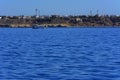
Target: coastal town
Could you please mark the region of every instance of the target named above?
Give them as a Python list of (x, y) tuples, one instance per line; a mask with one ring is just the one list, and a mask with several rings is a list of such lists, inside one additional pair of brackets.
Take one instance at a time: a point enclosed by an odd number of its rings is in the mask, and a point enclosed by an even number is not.
[(56, 15), (49, 15), (51, 16), (43, 15), (38, 15), (37, 10), (36, 11), (36, 15), (30, 16), (26, 16), (22, 15), (18, 16), (0, 16), (0, 27), (14, 27), (12, 28), (20, 27), (27, 28), (31, 27), (35, 25), (39, 26), (52, 27), (99, 27), (103, 26), (106, 27), (115, 26), (119, 27), (120, 25), (120, 16), (118, 15), (99, 15), (98, 13), (94, 15), (90, 14), (92, 15), (70, 15), (66, 16)]

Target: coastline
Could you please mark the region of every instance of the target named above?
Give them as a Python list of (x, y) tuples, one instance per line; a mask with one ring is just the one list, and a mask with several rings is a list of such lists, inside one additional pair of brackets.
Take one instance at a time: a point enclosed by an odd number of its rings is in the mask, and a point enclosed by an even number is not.
[(110, 27), (120, 27), (120, 16), (116, 16), (112, 15), (110, 16), (106, 15), (102, 16), (97, 15), (91, 16), (87, 15), (73, 16), (62, 16), (56, 15), (53, 15), (49, 16), (0, 16), (0, 27), (11, 28), (32, 28), (33, 26), (40, 27), (48, 27), (52, 28), (57, 27), (67, 27), (65, 28), (74, 27), (81, 27), (79, 28), (83, 27), (81, 28), (87, 27), (87, 28), (91, 27), (95, 28), (93, 27), (105, 27), (103, 28)]
[[(44, 27), (39, 27), (38, 25), (38, 28), (120, 28), (120, 26), (63, 26), (61, 27), (62, 26), (58, 26), (56, 27), (57, 26)], [(10, 26), (0, 26), (0, 28), (33, 28), (33, 26), (28, 26), (30, 27), (26, 26), (28, 27), (24, 26), (18, 26), (14, 27)]]

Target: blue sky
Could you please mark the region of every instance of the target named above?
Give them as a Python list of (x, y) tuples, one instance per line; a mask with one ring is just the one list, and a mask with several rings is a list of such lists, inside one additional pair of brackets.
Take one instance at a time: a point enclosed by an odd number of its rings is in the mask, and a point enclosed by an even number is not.
[(93, 14), (96, 14), (97, 10), (99, 10), (99, 14), (115, 14), (119, 15), (120, 13), (120, 0), (1, 0), (0, 3), (0, 15), (34, 15), (35, 13), (35, 8), (38, 8), (40, 10), (40, 14), (43, 15), (59, 14), (62, 15), (71, 15), (69, 14), (73, 15), (86, 14), (90, 14), (90, 10), (92, 10)]

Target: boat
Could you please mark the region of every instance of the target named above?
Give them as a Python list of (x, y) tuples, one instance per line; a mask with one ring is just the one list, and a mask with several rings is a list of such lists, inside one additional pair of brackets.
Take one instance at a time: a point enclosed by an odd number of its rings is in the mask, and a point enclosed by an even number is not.
[(31, 28), (34, 29), (40, 29), (38, 28), (43, 29), (46, 27), (39, 25), (35, 25)]
[(37, 26), (33, 26), (32, 29), (39, 29), (39, 27)]

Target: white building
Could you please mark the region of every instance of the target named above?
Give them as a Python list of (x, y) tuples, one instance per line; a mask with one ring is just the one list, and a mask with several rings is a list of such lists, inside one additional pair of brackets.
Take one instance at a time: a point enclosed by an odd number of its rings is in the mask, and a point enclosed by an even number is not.
[(82, 19), (80, 18), (76, 18), (76, 21), (81, 21), (82, 23)]
[(1, 17), (0, 17), (1, 20), (3, 18)]

